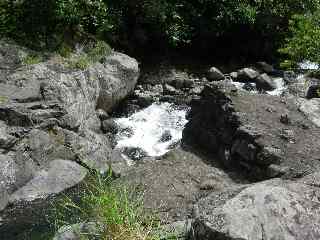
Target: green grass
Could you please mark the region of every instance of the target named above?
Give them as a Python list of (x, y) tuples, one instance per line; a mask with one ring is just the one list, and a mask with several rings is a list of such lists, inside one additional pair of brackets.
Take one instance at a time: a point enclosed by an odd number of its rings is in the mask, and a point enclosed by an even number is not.
[[(50, 216), (51, 222), (56, 230), (65, 225), (70, 225), (81, 222), (98, 222), (103, 225), (105, 230), (101, 234), (98, 239), (105, 240), (156, 240), (160, 239), (159, 234), (154, 230), (159, 228), (159, 221), (144, 212), (142, 202), (139, 197), (137, 199), (137, 193), (136, 189), (128, 189), (124, 186), (118, 184), (114, 184), (111, 177), (103, 177), (99, 175), (93, 175), (78, 196), (76, 201), (71, 197), (65, 196), (56, 203)], [(85, 237), (90, 239), (90, 235)]]
[(101, 60), (104, 56), (107, 56), (111, 54), (112, 53), (112, 49), (111, 48), (106, 42), (102, 41), (98, 41), (95, 46), (91, 49), (89, 51), (87, 55), (91, 62), (97, 62)]
[(68, 61), (69, 62), (68, 66), (73, 69), (79, 69), (84, 70), (89, 67), (90, 64), (95, 63), (100, 61), (103, 57), (108, 56), (112, 53), (112, 49), (111, 48), (106, 42), (102, 41), (97, 41), (94, 47), (90, 48), (87, 52), (84, 52), (79, 55), (72, 57), (70, 51), (70, 49), (66, 46), (62, 46), (59, 52), (58, 50), (58, 53), (63, 57), (69, 58)]
[(8, 101), (8, 98), (4, 96), (0, 96), (0, 104), (5, 103)]
[(27, 56), (22, 60), (23, 64), (27, 65), (31, 65), (39, 63), (43, 60), (42, 59), (39, 55), (35, 55), (36, 54), (32, 55), (29, 55)]
[(89, 67), (90, 63), (90, 62), (87, 56), (86, 55), (82, 55), (77, 57), (76, 58), (71, 60), (69, 63), (69, 67), (73, 69), (79, 69), (84, 70)]

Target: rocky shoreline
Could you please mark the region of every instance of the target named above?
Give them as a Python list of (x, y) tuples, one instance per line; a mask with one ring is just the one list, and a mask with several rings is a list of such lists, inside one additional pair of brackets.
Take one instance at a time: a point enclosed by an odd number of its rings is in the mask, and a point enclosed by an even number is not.
[[(70, 191), (83, 183), (90, 171), (106, 172), (111, 168), (118, 182), (134, 187), (139, 186), (144, 188), (143, 202), (146, 210), (158, 214), (164, 227), (174, 229), (181, 239), (261, 240), (272, 239), (320, 239), (320, 128), (320, 102), (317, 93), (320, 81), (313, 77), (278, 71), (266, 63), (261, 63), (226, 74), (213, 66), (203, 77), (173, 69), (164, 72), (139, 74), (140, 70), (136, 60), (118, 52), (114, 52), (84, 70), (67, 68), (61, 59), (52, 59), (32, 65), (24, 65), (21, 60), (31, 52), (7, 40), (0, 40), (0, 239), (14, 239), (22, 229), (40, 222), (51, 199)], [(191, 110), (187, 117), (189, 121), (183, 131), (182, 145), (160, 157), (147, 157), (140, 160), (130, 167), (119, 151), (115, 150), (111, 139), (116, 126), (112, 117), (118, 114), (130, 115), (155, 102), (166, 102), (190, 105)], [(69, 231), (69, 236), (57, 232), (56, 240), (79, 239)], [(78, 227), (86, 229), (82, 222)], [(282, 86), (276, 83), (280, 78)]]

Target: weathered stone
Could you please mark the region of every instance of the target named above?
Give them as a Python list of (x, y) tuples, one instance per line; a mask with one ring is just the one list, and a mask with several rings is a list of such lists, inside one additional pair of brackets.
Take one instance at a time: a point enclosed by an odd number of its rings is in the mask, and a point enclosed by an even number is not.
[(276, 87), (271, 77), (270, 78), (267, 74), (263, 74), (259, 76), (258, 76), (255, 81), (256, 83), (257, 89), (260, 90), (270, 91), (276, 89)]
[(102, 109), (108, 112), (117, 104), (128, 95), (128, 93), (132, 92), (137, 82), (139, 74), (138, 62), (135, 59), (131, 58), (124, 54), (118, 53), (114, 53), (113, 55), (105, 58), (103, 62), (103, 71), (99, 72), (98, 78), (101, 89), (97, 103), (97, 107)]
[(320, 99), (316, 99), (306, 100), (300, 99), (298, 102), (299, 110), (305, 114), (307, 118), (311, 120), (316, 126), (320, 127)]
[(176, 95), (180, 93), (179, 90), (178, 90), (172, 86), (168, 84), (165, 84), (164, 87), (164, 94), (172, 95)]
[(315, 240), (320, 238), (320, 203), (317, 198), (320, 194), (319, 188), (314, 188), (304, 184), (293, 182), (288, 182), (277, 179), (260, 183), (254, 184), (238, 193), (236, 189), (233, 195), (223, 201), (218, 201), (217, 194), (212, 194), (205, 198), (199, 201), (196, 207), (197, 211), (196, 221), (192, 224), (193, 231), (191, 231), (193, 239), (203, 240), (208, 239), (235, 240), (241, 239), (246, 240), (285, 239), (292, 239), (294, 240), (307, 239)]
[(101, 133), (101, 121), (108, 118), (106, 112), (113, 108), (132, 91), (136, 83), (139, 72), (137, 61), (123, 54), (115, 52), (110, 56), (104, 57), (102, 63), (92, 63), (84, 70), (68, 68), (63, 59), (52, 58), (40, 63), (29, 65), (23, 64), (23, 57), (27, 56), (29, 51), (14, 44), (9, 41), (0, 40), (0, 158), (0, 236), (6, 232), (5, 240), (17, 226), (22, 228), (30, 224), (36, 224), (44, 216), (41, 211), (48, 206), (48, 200), (62, 192), (66, 192), (83, 181), (89, 170), (93, 170), (103, 173), (112, 168), (117, 176), (128, 167), (125, 161), (117, 151), (113, 151), (111, 144), (106, 136)]
[(109, 119), (102, 121), (102, 130), (106, 133), (110, 132), (111, 133), (116, 134), (118, 132), (119, 128), (117, 124), (114, 120), (110, 119)]
[(218, 69), (215, 67), (211, 67), (208, 72), (207, 77), (209, 81), (217, 81), (225, 79), (225, 77), (223, 73)]
[(237, 72), (238, 74), (237, 80), (239, 81), (246, 82), (255, 82), (255, 79), (260, 75), (259, 72), (258, 72), (253, 69), (249, 68), (245, 68), (241, 69)]
[(54, 240), (82, 240), (84, 237), (90, 239), (96, 239), (100, 237), (102, 238), (103, 231), (105, 230), (103, 225), (101, 224), (96, 223), (92, 222), (88, 222), (86, 223), (80, 223), (72, 225), (61, 227), (58, 231), (53, 239)]
[(34, 201), (38, 199), (45, 199), (52, 195), (59, 193), (65, 190), (74, 186), (83, 180), (86, 175), (87, 170), (76, 163), (71, 161), (61, 160), (55, 160), (49, 163), (48, 170), (43, 170), (37, 173), (35, 177), (24, 186), (13, 193), (10, 197), (10, 203), (22, 202), (27, 201)]
[(97, 109), (99, 110), (96, 110), (97, 117), (101, 120), (99, 121), (103, 121), (109, 119), (110, 117), (108, 113), (101, 109)]
[(206, 163), (206, 160), (192, 153), (180, 149), (172, 151), (161, 157), (161, 159), (145, 162), (134, 167), (119, 179), (120, 183), (129, 184), (132, 188), (137, 187), (143, 191), (143, 205), (147, 211), (154, 212), (159, 215), (162, 223), (170, 223), (184, 220), (192, 217), (192, 211), (193, 205), (207, 190), (201, 189), (200, 183), (210, 179), (211, 182), (214, 182), (215, 187), (214, 191), (225, 188), (230, 185), (234, 184), (232, 180), (224, 173), (220, 170)]
[(271, 65), (265, 62), (257, 62), (257, 65), (256, 63), (258, 70), (259, 70), (265, 73), (269, 74), (274, 72), (274, 67)]
[(320, 98), (320, 84), (318, 85), (313, 85), (309, 86), (309, 87), (306, 94), (306, 98), (309, 99), (316, 98)]
[[(320, 154), (320, 138), (319, 140), (320, 129), (310, 121), (297, 108), (293, 97), (285, 100), (279, 97), (259, 94), (249, 94), (239, 91), (235, 94), (232, 90), (232, 86), (225, 83), (216, 83), (206, 87), (202, 93), (202, 98), (193, 101), (191, 112), (188, 116), (189, 120), (183, 132), (183, 143), (190, 144), (205, 149), (211, 153), (218, 154), (221, 161), (227, 166), (232, 168), (236, 168), (240, 171), (247, 171), (252, 178), (263, 179), (271, 177), (267, 166), (273, 164), (278, 165), (282, 169), (287, 169), (283, 177), (290, 178), (307, 174), (312, 172), (320, 168), (320, 164), (317, 159)], [(311, 104), (311, 100), (300, 105), (300, 109), (304, 109), (309, 115), (315, 123), (319, 118), (315, 115), (318, 103)], [(282, 113), (290, 114), (290, 124), (284, 126), (279, 120)], [(225, 152), (229, 152), (231, 156), (227, 157), (223, 156)], [(272, 111), (264, 110), (273, 107)]]

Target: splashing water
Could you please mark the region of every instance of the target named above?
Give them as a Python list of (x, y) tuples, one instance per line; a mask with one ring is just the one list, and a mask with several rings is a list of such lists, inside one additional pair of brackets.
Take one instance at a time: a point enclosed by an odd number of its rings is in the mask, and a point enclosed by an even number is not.
[(120, 130), (116, 137), (117, 144), (115, 149), (120, 149), (123, 153), (124, 150), (129, 148), (134, 149), (140, 149), (147, 154), (146, 156), (162, 156), (181, 140), (182, 136), (182, 130), (187, 122), (186, 117), (187, 107), (177, 107), (176, 105), (168, 103), (155, 103), (150, 106), (134, 114), (127, 118), (119, 118), (115, 120), (119, 126)]
[[(270, 95), (276, 96), (280, 96), (287, 88), (283, 79), (284, 78), (274, 78), (273, 80), (274, 84), (275, 82), (276, 88), (277, 89), (270, 91), (265, 92)], [(232, 81), (232, 83), (235, 87), (239, 89), (244, 90), (245, 83), (240, 82)], [(256, 90), (249, 90), (249, 92), (254, 93), (258, 93), (258, 91)], [(255, 83), (251, 83), (251, 84), (254, 88), (256, 85)]]
[(319, 64), (317, 64), (317, 63), (306, 60), (298, 64), (298, 65), (301, 70), (319, 70)]

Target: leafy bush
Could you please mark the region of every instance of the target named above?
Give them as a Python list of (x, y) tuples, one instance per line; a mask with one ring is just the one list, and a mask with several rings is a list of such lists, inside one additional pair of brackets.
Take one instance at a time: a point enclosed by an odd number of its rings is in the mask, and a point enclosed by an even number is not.
[[(193, 1), (181, 0), (54, 0), (25, 0), (21, 1), (1, 0), (0, 5), (0, 29), (3, 33), (33, 44), (34, 47), (42, 48), (52, 46), (56, 47), (68, 39), (72, 42), (79, 34), (90, 34), (101, 38), (113, 44), (128, 47), (128, 46), (144, 48), (148, 45), (159, 46), (162, 50), (164, 46), (184, 46), (192, 44), (205, 47), (217, 43), (216, 39), (222, 39), (220, 43), (240, 45), (248, 41), (247, 48), (253, 48), (252, 40), (258, 42), (256, 49), (260, 49), (259, 44), (270, 45), (269, 49), (273, 50), (281, 44), (288, 33), (289, 20), (295, 14), (304, 14), (315, 11), (319, 5), (319, 0), (236, 0), (197, 0)], [(230, 42), (225, 42), (225, 38), (234, 39)]]
[(39, 55), (33, 54), (35, 55), (29, 55), (25, 57), (22, 61), (25, 65), (31, 65), (39, 63), (43, 60), (42, 59)]
[[(112, 53), (112, 49), (111, 48), (108, 44), (103, 41), (97, 41), (94, 46), (90, 47), (87, 51), (87, 52), (83, 51), (79, 54), (76, 54), (72, 56), (68, 51), (65, 53), (69, 53), (65, 56), (60, 55), (63, 57), (67, 57), (68, 59), (67, 60), (69, 64), (69, 67), (73, 69), (79, 69), (83, 70), (89, 67), (90, 64), (98, 62), (104, 57), (108, 56)], [(65, 54), (61, 49), (60, 51)]]
[(287, 38), (286, 45), (279, 51), (287, 57), (283, 65), (287, 64), (289, 67), (293, 67), (295, 64), (304, 60), (308, 60), (314, 62), (320, 63), (320, 51), (319, 53), (320, 45), (320, 11), (304, 15), (295, 15), (290, 22), (290, 26), (291, 36)]

